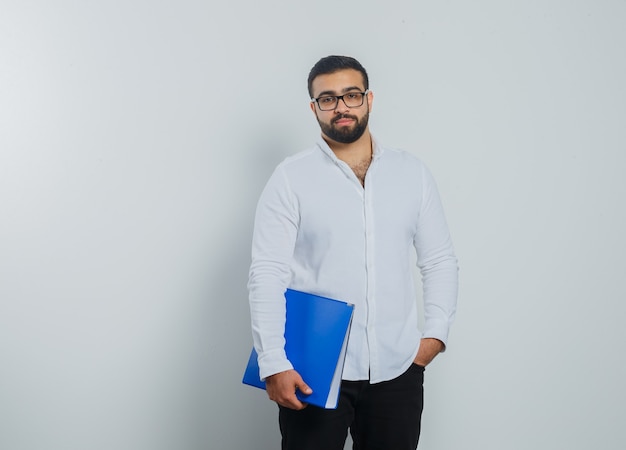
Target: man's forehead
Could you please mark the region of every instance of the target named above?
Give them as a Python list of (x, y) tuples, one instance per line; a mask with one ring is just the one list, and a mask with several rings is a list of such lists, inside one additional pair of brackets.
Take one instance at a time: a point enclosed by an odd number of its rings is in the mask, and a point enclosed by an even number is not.
[(362, 74), (358, 71), (353, 69), (344, 69), (328, 74), (321, 74), (314, 79), (312, 85), (313, 93), (317, 96), (323, 93), (329, 94), (334, 93), (341, 93), (356, 89), (360, 90), (364, 90), (364, 82)]

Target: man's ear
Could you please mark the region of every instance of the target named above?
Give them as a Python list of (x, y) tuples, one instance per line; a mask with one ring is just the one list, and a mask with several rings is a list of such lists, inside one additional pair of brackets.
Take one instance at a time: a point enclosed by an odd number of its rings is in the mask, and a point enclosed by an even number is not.
[(370, 91), (367, 93), (368, 107), (369, 112), (371, 112), (373, 103), (374, 95), (372, 91)]

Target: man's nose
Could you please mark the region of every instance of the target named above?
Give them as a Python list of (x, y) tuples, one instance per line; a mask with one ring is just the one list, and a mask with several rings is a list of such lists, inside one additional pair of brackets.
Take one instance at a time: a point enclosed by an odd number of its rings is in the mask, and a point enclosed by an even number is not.
[(337, 104), (335, 108), (335, 112), (343, 113), (350, 109), (345, 102), (343, 97), (337, 100)]

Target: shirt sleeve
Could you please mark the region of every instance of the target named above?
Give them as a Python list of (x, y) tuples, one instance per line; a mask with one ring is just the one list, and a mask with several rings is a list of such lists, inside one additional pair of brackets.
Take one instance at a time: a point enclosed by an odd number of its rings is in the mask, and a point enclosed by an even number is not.
[(262, 193), (257, 206), (252, 243), (252, 257), (248, 284), (252, 331), (254, 346), (258, 354), (258, 360), (261, 380), (271, 375), (294, 368), (286, 357), (284, 335), (286, 310), (284, 293), (291, 279), (291, 270), (290, 265), (293, 255), (299, 220), (297, 203), (289, 185), (283, 166), (279, 165), (270, 178)]
[(426, 167), (422, 165), (422, 202), (418, 220), (418, 225), (413, 244), (417, 253), (417, 263), (422, 276), (425, 321), (423, 334), (423, 338), (435, 338), (447, 345), (449, 329), (455, 317), (458, 289), (458, 264), (439, 195), (434, 179)]

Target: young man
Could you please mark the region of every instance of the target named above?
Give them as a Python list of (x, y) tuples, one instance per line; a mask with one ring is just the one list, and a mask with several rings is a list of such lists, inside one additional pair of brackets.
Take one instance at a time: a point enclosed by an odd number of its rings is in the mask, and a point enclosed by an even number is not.
[[(256, 213), (249, 283), (253, 338), (259, 356), (260, 376), (265, 379), (269, 398), (279, 404), (279, 420), (283, 450), (342, 450), (349, 429), (356, 449), (416, 450), (419, 437), (423, 395), (423, 371), (436, 355), (445, 349), (449, 327), (455, 315), (457, 291), (457, 262), (435, 183), (426, 167), (409, 153), (385, 147), (371, 137), (368, 124), (373, 102), (366, 71), (353, 57), (329, 56), (320, 60), (311, 70), (308, 81), (311, 109), (321, 127), (321, 137), (313, 148), (288, 158), (277, 167), (262, 193)], [(338, 409), (328, 410), (301, 403), (294, 394), (297, 389), (306, 394), (312, 391), (289, 362), (284, 351), (285, 288), (291, 288), (355, 304)], [(411, 251), (417, 252), (417, 263), (423, 277), (425, 322), (424, 330), (418, 330), (417, 305), (410, 265)]]

